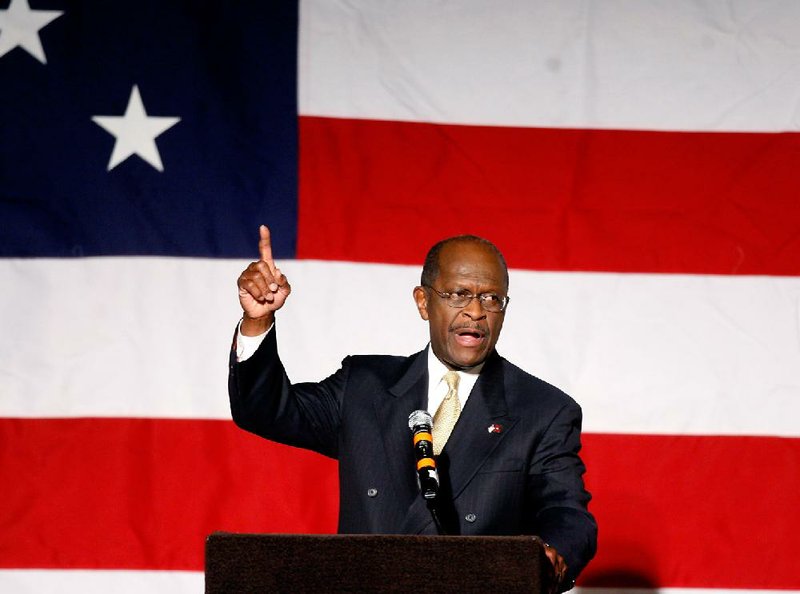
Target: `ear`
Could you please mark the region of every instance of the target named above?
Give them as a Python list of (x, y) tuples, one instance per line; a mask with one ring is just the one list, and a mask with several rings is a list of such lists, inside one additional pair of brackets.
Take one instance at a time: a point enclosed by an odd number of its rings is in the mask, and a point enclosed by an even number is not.
[(426, 321), (430, 318), (428, 316), (427, 305), (427, 294), (423, 287), (419, 286), (414, 288), (413, 294), (415, 302), (421, 318)]

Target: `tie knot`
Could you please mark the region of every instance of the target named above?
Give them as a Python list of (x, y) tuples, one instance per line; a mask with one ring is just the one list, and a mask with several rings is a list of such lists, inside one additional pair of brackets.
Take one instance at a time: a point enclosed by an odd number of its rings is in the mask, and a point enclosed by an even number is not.
[(448, 386), (449, 389), (448, 392), (457, 391), (459, 383), (460, 377), (456, 371), (449, 371), (442, 377)]

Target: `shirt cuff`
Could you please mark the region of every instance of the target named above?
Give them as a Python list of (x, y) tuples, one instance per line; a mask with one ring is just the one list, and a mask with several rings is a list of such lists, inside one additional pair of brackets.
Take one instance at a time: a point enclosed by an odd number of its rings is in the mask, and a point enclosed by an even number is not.
[(265, 338), (272, 330), (274, 326), (274, 322), (267, 331), (259, 335), (253, 336), (246, 336), (242, 334), (241, 329), (242, 320), (240, 320), (237, 329), (236, 352), (237, 362), (243, 362), (250, 358), (257, 350)]

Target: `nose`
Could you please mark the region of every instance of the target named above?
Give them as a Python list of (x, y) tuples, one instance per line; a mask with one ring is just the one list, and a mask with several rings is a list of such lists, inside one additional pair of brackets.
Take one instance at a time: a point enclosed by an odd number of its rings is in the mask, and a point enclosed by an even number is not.
[(481, 319), (486, 317), (486, 313), (483, 309), (480, 303), (480, 298), (475, 297), (462, 309), (462, 313), (468, 317), (473, 320)]

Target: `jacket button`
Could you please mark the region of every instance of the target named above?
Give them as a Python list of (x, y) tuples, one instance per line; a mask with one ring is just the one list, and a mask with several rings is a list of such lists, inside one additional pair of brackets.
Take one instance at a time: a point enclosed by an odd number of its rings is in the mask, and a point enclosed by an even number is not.
[(375, 488), (369, 488), (367, 491), (367, 495), (372, 498), (376, 497), (378, 493), (378, 490)]
[(472, 513), (470, 513), (465, 516), (465, 520), (468, 522), (473, 523), (475, 522), (477, 518), (476, 514)]

